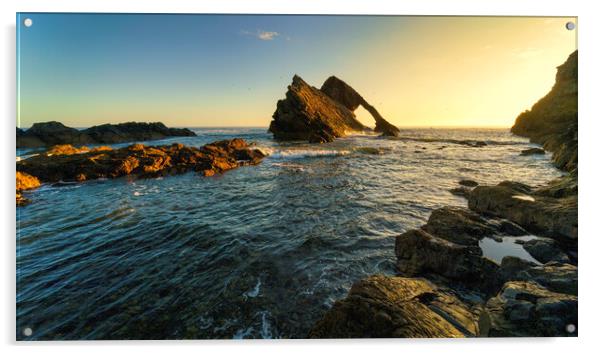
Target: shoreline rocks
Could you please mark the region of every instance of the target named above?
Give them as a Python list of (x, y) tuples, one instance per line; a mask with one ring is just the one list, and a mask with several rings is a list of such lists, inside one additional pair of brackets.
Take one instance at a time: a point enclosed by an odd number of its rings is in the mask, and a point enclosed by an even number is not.
[(56, 154), (42, 154), (17, 162), (17, 176), (32, 176), (42, 182), (67, 182), (71, 181), (80, 182), (102, 178), (116, 178), (128, 175), (132, 175), (142, 178), (149, 178), (195, 171), (204, 176), (210, 176), (230, 170), (241, 166), (258, 164), (265, 156), (260, 150), (251, 148), (243, 139), (233, 139), (214, 142), (198, 148), (184, 146), (183, 144), (175, 144), (168, 146), (147, 146), (140, 144), (135, 144), (119, 149), (93, 149), (87, 152), (83, 149), (63, 146), (58, 150), (68, 153)]
[(388, 136), (397, 136), (400, 130), (389, 123), (351, 87), (341, 80), (333, 76), (326, 80), (321, 90), (309, 85), (299, 75), (294, 75), (292, 82), (288, 87), (285, 99), (279, 100), (268, 131), (272, 133), (276, 140), (305, 140), (311, 143), (319, 143), (332, 142), (337, 138), (345, 136), (349, 132), (356, 131), (360, 132), (372, 130), (357, 120), (353, 112), (360, 104), (371, 113), (376, 122), (376, 131)]
[(23, 206), (29, 204), (30, 200), (26, 198), (22, 195), (22, 192), (28, 190), (35, 189), (41, 186), (41, 183), (39, 179), (29, 174), (22, 172), (16, 171), (16, 206)]
[(33, 148), (47, 146), (60, 145), (111, 144), (132, 141), (144, 141), (161, 139), (174, 136), (196, 136), (196, 134), (190, 130), (185, 128), (168, 128), (164, 124), (159, 122), (153, 123), (144, 123), (132, 122), (116, 124), (105, 124), (91, 127), (86, 129), (80, 130), (68, 127), (59, 122), (51, 121), (52, 122), (34, 123), (31, 128), (25, 130), (17, 128), (16, 132), (17, 148)]

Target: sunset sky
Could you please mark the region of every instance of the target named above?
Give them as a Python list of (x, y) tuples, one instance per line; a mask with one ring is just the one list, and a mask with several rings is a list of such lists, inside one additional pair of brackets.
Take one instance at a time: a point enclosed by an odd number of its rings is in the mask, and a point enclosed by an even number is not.
[[(318, 88), (329, 75), (336, 75), (355, 88), (392, 123), (399, 126), (486, 126), (510, 127), (517, 115), (547, 93), (553, 84), (556, 69), (576, 48), (576, 30), (568, 31), (564, 25), (575, 18), (308, 16), (127, 15), (55, 14), (22, 14), (18, 14), (18, 126), (28, 127), (35, 122), (56, 120), (75, 127), (130, 121), (161, 121), (170, 126), (268, 126), (278, 99), (282, 99), (295, 73)], [(356, 112), (363, 122), (374, 124), (362, 108)], [(25, 18), (33, 19), (32, 27), (22, 25)]]

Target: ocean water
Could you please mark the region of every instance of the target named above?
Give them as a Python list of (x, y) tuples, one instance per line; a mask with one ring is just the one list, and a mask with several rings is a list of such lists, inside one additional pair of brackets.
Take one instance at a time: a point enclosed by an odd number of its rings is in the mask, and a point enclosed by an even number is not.
[[(145, 144), (170, 144), (176, 142), (197, 146), (217, 140), (242, 137), (270, 154), (260, 165), (240, 168), (218, 176), (203, 178), (194, 173), (147, 180), (124, 178), (58, 186), (46, 185), (28, 194), (33, 203), (17, 209), (17, 336), (22, 339), (166, 339), (189, 338), (303, 338), (310, 328), (335, 301), (344, 297), (354, 281), (374, 273), (395, 274), (394, 240), (397, 235), (425, 223), (432, 210), (446, 205), (465, 206), (467, 201), (448, 192), (461, 179), (472, 179), (487, 185), (509, 179), (537, 186), (561, 175), (549, 162), (550, 155), (519, 156), (520, 151), (534, 145), (501, 129), (404, 129), (397, 140), (368, 135), (355, 135), (322, 145), (274, 142), (264, 128), (225, 128), (221, 129), (194, 129), (198, 137), (170, 138)], [(479, 148), (458, 144), (463, 140), (485, 141), (487, 145)], [(16, 155), (24, 158), (36, 151), (18, 150)], [(378, 148), (382, 154), (369, 154), (367, 148)], [(32, 336), (24, 337), (23, 329), (32, 328)]]

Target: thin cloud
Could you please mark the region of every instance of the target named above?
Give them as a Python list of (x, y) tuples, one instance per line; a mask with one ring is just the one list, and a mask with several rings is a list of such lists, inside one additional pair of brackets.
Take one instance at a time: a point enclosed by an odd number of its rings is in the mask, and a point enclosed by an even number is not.
[(279, 37), (280, 33), (274, 31), (270, 31), (258, 30), (256, 32), (252, 32), (244, 30), (240, 32), (243, 35), (252, 36), (260, 40), (268, 41), (270, 40), (274, 40), (278, 35)]

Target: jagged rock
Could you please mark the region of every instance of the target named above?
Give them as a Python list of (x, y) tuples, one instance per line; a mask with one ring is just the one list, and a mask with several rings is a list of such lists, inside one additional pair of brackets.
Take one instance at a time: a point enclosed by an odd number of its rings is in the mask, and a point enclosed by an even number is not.
[(32, 175), (44, 182), (75, 181), (79, 182), (101, 178), (115, 178), (127, 175), (134, 175), (140, 177), (152, 177), (196, 171), (206, 176), (214, 175), (240, 166), (258, 164), (265, 156), (260, 150), (252, 149), (243, 139), (233, 139), (220, 141), (205, 145), (199, 148), (187, 147), (181, 144), (174, 144), (170, 146), (145, 146), (141, 144), (136, 144), (120, 149), (93, 151), (68, 155), (48, 155), (42, 154), (17, 162), (17, 170)]
[(428, 277), (432, 275), (445, 278), (454, 282), (467, 285), (485, 293), (489, 293), (498, 289), (501, 281), (498, 276), (499, 266), (492, 261), (483, 257), (481, 249), (477, 246), (462, 246), (432, 235), (425, 231), (417, 229), (408, 231), (396, 238), (395, 247), (395, 253), (397, 257), (397, 267), (400, 273), (405, 276), (423, 276)]
[(495, 186), (477, 186), (470, 194), (468, 200), (469, 208), (477, 212), (508, 219), (516, 223), (527, 230), (563, 241), (575, 240), (578, 234), (577, 215), (577, 195), (563, 198), (553, 198), (539, 195), (533, 192), (531, 188), (523, 184), (505, 181)]
[(552, 261), (565, 263), (569, 262), (569, 258), (567, 254), (560, 248), (556, 241), (552, 239), (546, 238), (537, 238), (528, 241), (524, 243), (523, 248), (534, 258), (538, 261), (542, 263), (546, 263)]
[(485, 236), (494, 234), (498, 231), (477, 214), (465, 208), (455, 207), (445, 207), (434, 210), (431, 214), (426, 225), (422, 226), (424, 230), (434, 236), (436, 236), (459, 245), (472, 246), (478, 246), (479, 241)]
[(571, 333), (567, 332), (567, 325), (577, 325), (577, 297), (572, 295), (553, 292), (533, 282), (513, 281), (505, 284), (497, 296), (488, 301), (485, 310), (481, 314), (479, 330), (490, 337), (529, 336), (539, 337), (554, 336), (576, 336), (577, 332)]
[(59, 122), (51, 121), (52, 122), (37, 123), (33, 124), (31, 128), (25, 131), (21, 129), (17, 128), (17, 148), (25, 148), (68, 144), (73, 145), (118, 143), (132, 141), (142, 141), (165, 138), (171, 136), (195, 136), (196, 134), (188, 129), (172, 128), (168, 128), (162, 123), (139, 123), (133, 122), (117, 124), (106, 124), (82, 130), (68, 127)]
[(540, 148), (530, 148), (521, 151), (520, 155), (524, 156), (535, 155), (541, 155), (545, 154), (545, 150), (544, 150)]
[(355, 115), (343, 105), (333, 100), (321, 91), (309, 85), (296, 74), (288, 88), (285, 99), (279, 101), (268, 131), (273, 133), (275, 138), (279, 140), (307, 140), (311, 142), (328, 142), (345, 135), (346, 131), (362, 131), (367, 128), (355, 119)]
[(40, 187), (41, 183), (40, 183), (39, 179), (29, 174), (17, 171), (16, 174), (16, 206), (23, 206), (29, 203), (29, 199), (25, 198), (22, 194), (23, 191), (34, 189)]
[(369, 112), (375, 120), (375, 127), (374, 131), (381, 133), (385, 136), (398, 136), (400, 132), (398, 128), (386, 121), (373, 106), (368, 103), (358, 92), (346, 83), (335, 76), (331, 76), (325, 81), (320, 90), (333, 99), (342, 104), (351, 111), (355, 111), (360, 105)]
[(282, 140), (305, 140), (319, 143), (332, 141), (336, 138), (345, 136), (346, 132), (370, 130), (357, 120), (353, 111), (360, 105), (364, 106), (375, 118), (377, 131), (381, 132), (385, 135), (397, 135), (399, 130), (390, 124), (352, 88), (342, 81), (333, 76), (327, 80), (323, 86), (323, 91), (309, 85), (296, 74), (288, 88), (285, 99), (279, 100), (269, 130), (273, 134), (275, 139)]
[(65, 144), (61, 145), (57, 145), (53, 146), (44, 153), (47, 155), (69, 155), (82, 153), (93, 152), (108, 151), (113, 149), (108, 146), (102, 146), (96, 147), (91, 149), (86, 146), (75, 147), (69, 144)]
[(427, 280), (376, 275), (361, 280), (353, 285), (346, 298), (337, 302), (311, 330), (309, 334), (309, 338), (441, 338), (475, 336), (479, 335), (477, 311), (473, 310), (451, 293), (439, 288)]
[(464, 179), (466, 180), (460, 180), (458, 183), (463, 186), (470, 187), (475, 187), (479, 185), (479, 183), (473, 180), (468, 180)]
[(577, 266), (566, 263), (550, 262), (543, 265), (538, 265), (526, 268), (516, 273), (512, 279), (533, 281), (538, 283), (542, 286), (552, 291), (574, 295), (577, 295), (578, 287), (578, 275)]
[(549, 93), (533, 105), (531, 109), (520, 114), (511, 130), (515, 134), (530, 138), (531, 142), (543, 145), (544, 149), (553, 152), (552, 158), (558, 168), (568, 171), (576, 169), (578, 161), (578, 103), (578, 54), (575, 50), (563, 64), (558, 67), (555, 84)]

